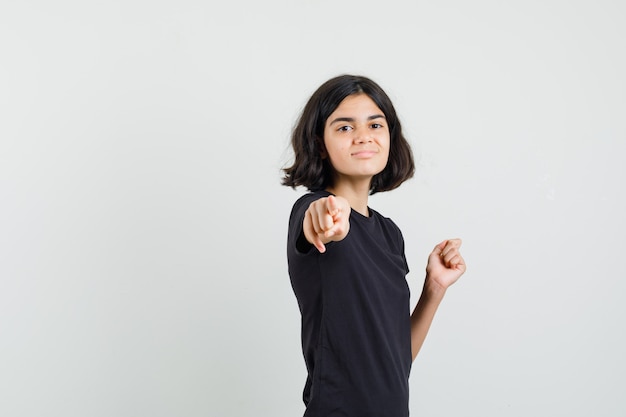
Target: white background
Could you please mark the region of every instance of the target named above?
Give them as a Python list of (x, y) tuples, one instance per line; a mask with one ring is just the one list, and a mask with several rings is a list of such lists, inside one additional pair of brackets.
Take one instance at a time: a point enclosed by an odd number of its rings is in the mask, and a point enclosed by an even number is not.
[(626, 74), (626, 7), (623, 1), (306, 1), (54, 1), (1, 1), (0, 6), (0, 416), (267, 416), (301, 416), (305, 370), (299, 343), (299, 314), (286, 271), (286, 226), (291, 205), (302, 192), (280, 186), (280, 168), (290, 163), (289, 133), (304, 103), (319, 84), (340, 73), (365, 74), (380, 83), (395, 103), (418, 162), (417, 176), (395, 191), (374, 196), (369, 205), (395, 220), (404, 232), (413, 296), (420, 292), (426, 258), (434, 244), (447, 237), (462, 237), (469, 272), (448, 293), (411, 375), (411, 413), (418, 416), (626, 416), (625, 236)]

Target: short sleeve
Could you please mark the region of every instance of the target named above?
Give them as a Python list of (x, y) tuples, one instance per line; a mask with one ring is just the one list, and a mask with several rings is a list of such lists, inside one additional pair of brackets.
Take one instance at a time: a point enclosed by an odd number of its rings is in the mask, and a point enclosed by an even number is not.
[(332, 194), (325, 191), (318, 191), (320, 192), (309, 193), (301, 197), (295, 202), (290, 215), (288, 233), (288, 251), (292, 250), (299, 254), (307, 254), (314, 246), (308, 242), (304, 236), (302, 229), (303, 222), (306, 211), (311, 203), (321, 198), (327, 197)]

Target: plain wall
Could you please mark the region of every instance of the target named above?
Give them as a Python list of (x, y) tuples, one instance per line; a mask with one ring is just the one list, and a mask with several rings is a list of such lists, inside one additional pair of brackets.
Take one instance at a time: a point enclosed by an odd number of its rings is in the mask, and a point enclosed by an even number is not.
[(294, 201), (305, 191), (280, 186), (280, 169), (290, 162), (289, 133), (303, 105), (320, 83), (340, 73), (364, 74), (379, 82), (394, 102), (418, 162), (417, 176), (397, 190), (371, 197), (370, 205), (395, 221), (403, 230), (411, 273), (407, 276), (414, 298), (420, 293), (428, 252), (442, 239), (461, 236), (469, 272), (449, 291), (411, 373), (411, 413), (418, 416), (626, 416), (625, 237), (626, 189), (626, 5), (619, 1), (277, 1), (210, 2), (194, 0), (85, 2), (3, 1), (0, 5), (0, 416), (236, 416), (299, 416), (304, 409), (301, 399), (305, 370), (299, 343), (299, 313), (287, 276), (285, 246), (288, 214)]

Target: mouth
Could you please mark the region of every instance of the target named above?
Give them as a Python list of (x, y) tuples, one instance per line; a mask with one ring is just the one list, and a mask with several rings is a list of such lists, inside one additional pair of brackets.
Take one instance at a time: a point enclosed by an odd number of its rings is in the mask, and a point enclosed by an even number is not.
[(374, 150), (360, 150), (352, 153), (351, 156), (359, 158), (368, 158), (373, 156), (378, 152)]

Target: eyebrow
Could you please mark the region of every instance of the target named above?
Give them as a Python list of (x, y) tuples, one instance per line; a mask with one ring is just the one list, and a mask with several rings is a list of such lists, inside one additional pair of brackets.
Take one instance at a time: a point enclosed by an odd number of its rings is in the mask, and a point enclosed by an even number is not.
[[(335, 119), (328, 125), (333, 125), (334, 123), (343, 122), (349, 122), (351, 123), (355, 121), (355, 119), (350, 117), (340, 117)], [(386, 119), (384, 115), (380, 114), (374, 114), (376, 115), (372, 115), (367, 118), (368, 121), (381, 118)]]

